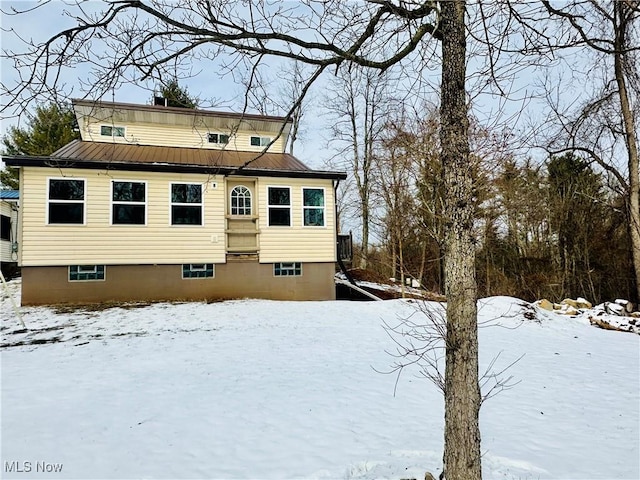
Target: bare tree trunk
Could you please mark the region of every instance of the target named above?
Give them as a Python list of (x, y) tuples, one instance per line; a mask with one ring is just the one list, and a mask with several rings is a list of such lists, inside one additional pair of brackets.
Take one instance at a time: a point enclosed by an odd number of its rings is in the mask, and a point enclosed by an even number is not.
[(473, 197), (473, 179), (469, 161), (468, 122), (465, 86), (466, 73), (465, 0), (452, 0), (441, 3), (442, 52), (441, 113), (441, 152), (445, 189), (445, 292), (447, 299), (446, 363), (445, 374), (445, 426), (444, 471), (446, 480), (473, 480), (481, 478), (479, 411), (481, 401), (478, 374), (477, 308), (476, 304), (477, 288), (475, 273), (475, 252), (472, 237), (472, 227), (474, 210)]
[(398, 249), (399, 253), (400, 271), (401, 293), (401, 297), (404, 298), (406, 297), (405, 276), (404, 264), (403, 243), (400, 230), (398, 228)]
[(636, 301), (640, 303), (640, 183), (639, 158), (635, 124), (627, 88), (623, 52), (626, 47), (625, 35), (627, 27), (630, 27), (630, 21), (624, 19), (629, 13), (627, 9), (632, 8), (623, 2), (617, 2), (614, 7), (619, 24), (616, 34), (614, 56), (614, 68), (620, 102), (623, 121), (625, 129), (625, 141), (627, 146), (629, 177), (629, 232), (632, 248), (632, 258), (635, 276), (636, 296)]

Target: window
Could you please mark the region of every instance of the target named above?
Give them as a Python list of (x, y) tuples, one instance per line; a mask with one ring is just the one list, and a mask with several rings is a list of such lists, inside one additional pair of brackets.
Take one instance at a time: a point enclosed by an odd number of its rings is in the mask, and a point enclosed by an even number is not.
[(274, 263), (274, 276), (302, 276), (302, 266), (300, 262), (292, 262), (288, 263)]
[(73, 265), (69, 267), (69, 281), (86, 281), (105, 280), (105, 265)]
[(215, 269), (214, 264), (184, 264), (182, 267), (182, 279), (193, 278), (215, 278)]
[(103, 125), (100, 129), (101, 136), (120, 137), (125, 137), (125, 127), (117, 126), (113, 126)]
[(268, 187), (268, 226), (291, 226), (291, 196), (289, 187)]
[(303, 188), (303, 226), (325, 226), (325, 214), (324, 193), (324, 189), (320, 188)]
[(1, 215), (0, 218), (0, 238), (3, 240), (11, 240), (11, 221), (9, 216)]
[(253, 136), (251, 136), (250, 142), (251, 146), (267, 146), (271, 142), (271, 138), (267, 137)]
[(171, 184), (171, 225), (203, 225), (203, 219), (202, 184)]
[(217, 144), (221, 144), (225, 145), (229, 143), (229, 140), (230, 136), (225, 134), (213, 133), (209, 133), (208, 136), (208, 142), (210, 143)]
[(231, 192), (231, 215), (252, 215), (251, 196), (251, 191), (245, 186), (240, 185), (233, 188)]
[(76, 179), (49, 179), (48, 206), (48, 224), (84, 224), (85, 210), (85, 181)]
[(141, 225), (146, 225), (146, 182), (112, 181), (112, 224)]

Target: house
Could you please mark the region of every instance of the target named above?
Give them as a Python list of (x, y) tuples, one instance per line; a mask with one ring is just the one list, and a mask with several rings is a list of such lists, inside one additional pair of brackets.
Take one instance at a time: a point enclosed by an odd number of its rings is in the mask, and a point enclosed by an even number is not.
[(73, 100), (81, 137), (47, 157), (2, 157), (6, 164), (20, 169), (21, 213), (19, 220), (18, 258), (22, 271), (22, 305), (114, 301), (207, 300), (244, 297), (301, 300), (335, 299), (334, 281), (337, 232), (334, 188), (347, 175), (343, 172), (313, 170), (284, 151), (291, 123), (282, 117), (195, 110), (163, 106)]
[(3, 274), (7, 278), (11, 277), (18, 271), (17, 264), (18, 256), (17, 249), (19, 192), (15, 190), (0, 190), (0, 267)]

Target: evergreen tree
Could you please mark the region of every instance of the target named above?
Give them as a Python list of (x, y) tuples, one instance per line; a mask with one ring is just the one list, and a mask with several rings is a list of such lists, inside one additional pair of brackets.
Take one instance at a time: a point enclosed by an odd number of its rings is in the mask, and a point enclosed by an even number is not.
[[(48, 156), (73, 140), (80, 138), (76, 123), (75, 115), (71, 107), (67, 105), (59, 105), (54, 102), (47, 105), (36, 107), (35, 113), (29, 116), (26, 128), (12, 126), (2, 140), (3, 155), (11, 155)], [(0, 173), (0, 180), (3, 188), (18, 189), (18, 172), (16, 168), (6, 167)]]
[(187, 89), (180, 86), (177, 79), (173, 78), (160, 87), (160, 92), (163, 98), (166, 99), (166, 106), (183, 108), (196, 109), (198, 106), (198, 99), (190, 95)]

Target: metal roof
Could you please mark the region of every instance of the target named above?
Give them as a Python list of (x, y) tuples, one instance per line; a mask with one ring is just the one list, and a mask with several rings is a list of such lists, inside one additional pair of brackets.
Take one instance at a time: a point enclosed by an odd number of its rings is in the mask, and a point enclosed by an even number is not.
[(0, 190), (0, 199), (5, 200), (18, 200), (19, 198), (19, 191), (17, 190)]
[(148, 171), (183, 172), (264, 176), (342, 179), (346, 178), (345, 172), (311, 170), (306, 165), (290, 154), (284, 153), (268, 153), (176, 147), (170, 147), (83, 141), (74, 140), (48, 157), (2, 157), (6, 164), (14, 166), (44, 166), (62, 168), (79, 168)]

